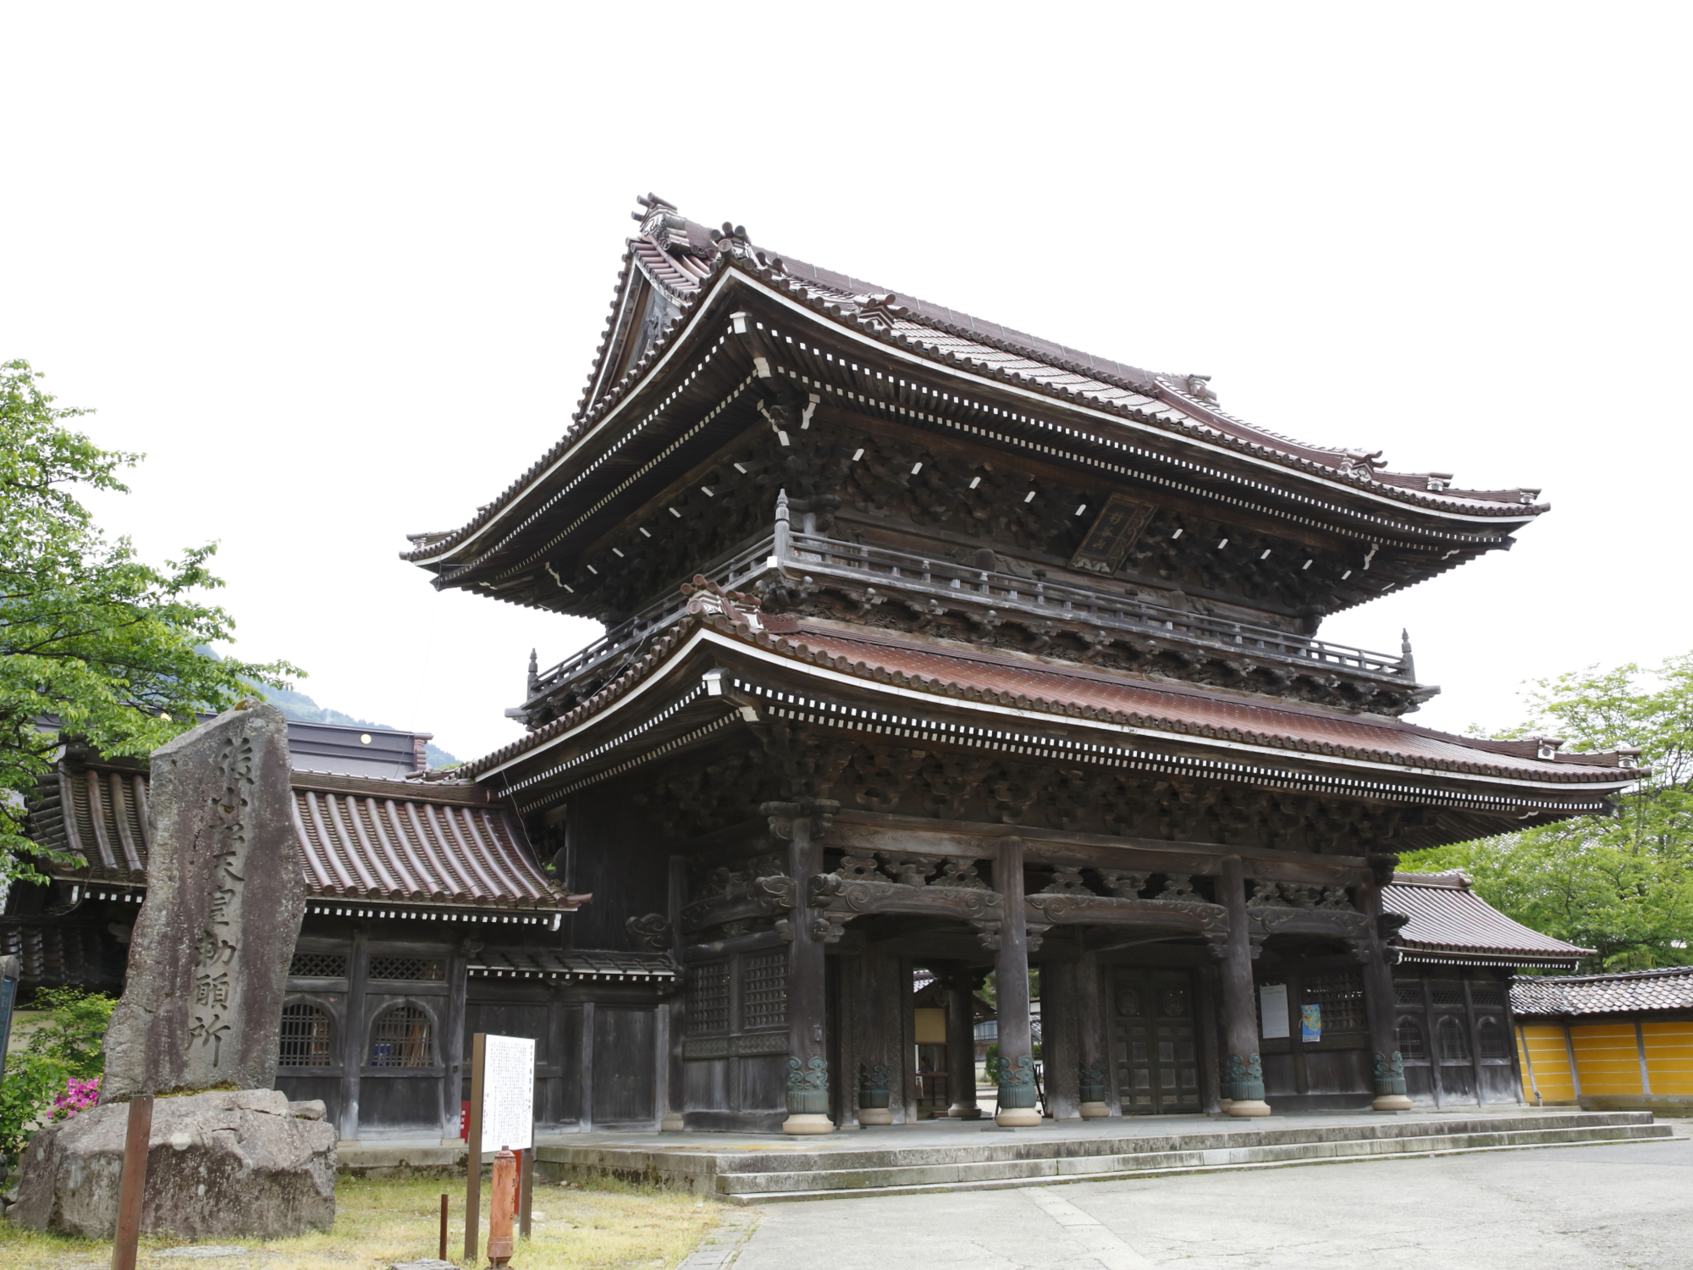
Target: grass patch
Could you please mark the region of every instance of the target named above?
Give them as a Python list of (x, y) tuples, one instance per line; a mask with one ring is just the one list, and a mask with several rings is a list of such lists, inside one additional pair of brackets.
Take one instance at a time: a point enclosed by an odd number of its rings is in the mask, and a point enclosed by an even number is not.
[[(512, 1270), (671, 1270), (720, 1222), (720, 1207), (686, 1193), (607, 1180), (561, 1186), (536, 1180), (533, 1202), (533, 1236), (527, 1243), (519, 1239)], [(139, 1264), (165, 1270), (190, 1270), (202, 1264), (210, 1270), (260, 1265), (288, 1270), (384, 1270), (390, 1263), (436, 1256), (440, 1194), (449, 1194), (449, 1260), (462, 1261), (464, 1182), (433, 1179), (365, 1179), (342, 1177), (337, 1184), (337, 1219), (333, 1231), (280, 1240), (204, 1239), (201, 1243), (238, 1244), (254, 1250), (249, 1258), (200, 1262), (154, 1256), (185, 1241), (143, 1237)], [(24, 1231), (9, 1223), (0, 1223), (0, 1268), (102, 1267), (110, 1264), (111, 1244)], [(487, 1189), (484, 1185), (479, 1266), (486, 1266)]]

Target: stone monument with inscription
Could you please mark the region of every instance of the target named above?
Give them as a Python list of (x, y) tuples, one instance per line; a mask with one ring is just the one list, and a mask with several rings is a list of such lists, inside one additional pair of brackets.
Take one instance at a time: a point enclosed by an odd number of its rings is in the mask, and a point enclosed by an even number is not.
[(150, 756), (148, 892), (133, 930), (125, 991), (107, 1030), (100, 1107), (37, 1133), (25, 1154), (16, 1219), (30, 1225), (95, 1236), (113, 1229), (126, 1101), (137, 1093), (165, 1096), (153, 1121), (143, 1229), (159, 1233), (281, 1235), (330, 1226), (334, 1213), (335, 1136), (319, 1104), (291, 1104), (273, 1089), (279, 1049), (280, 1016), (289, 966), (305, 907), (304, 883), (293, 830), (286, 719), (271, 705), (245, 703), (171, 741)]

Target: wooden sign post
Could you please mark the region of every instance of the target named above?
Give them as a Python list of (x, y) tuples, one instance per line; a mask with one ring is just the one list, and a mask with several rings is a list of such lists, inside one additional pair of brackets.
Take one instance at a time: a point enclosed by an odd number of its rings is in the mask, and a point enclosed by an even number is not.
[(519, 1155), (521, 1173), (520, 1234), (529, 1237), (533, 1163), (534, 1089), (536, 1046), (535, 1039), (478, 1033), (473, 1035), (470, 1108), (467, 1129), (467, 1167), (465, 1261), (474, 1263), (479, 1253), (479, 1229), (482, 1157), (507, 1148)]

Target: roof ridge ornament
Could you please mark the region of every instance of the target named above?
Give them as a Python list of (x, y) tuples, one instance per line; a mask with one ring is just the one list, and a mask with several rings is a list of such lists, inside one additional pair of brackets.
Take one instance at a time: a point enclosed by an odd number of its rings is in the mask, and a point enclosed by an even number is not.
[(650, 239), (668, 254), (677, 256), (700, 254), (689, 238), (686, 220), (675, 205), (653, 193), (636, 196), (636, 201), (646, 210), (630, 214), (639, 223), (641, 235)]
[(697, 573), (691, 583), (682, 583), (680, 593), (689, 597), (686, 613), (725, 617), (734, 625), (756, 635), (764, 629), (759, 599), (755, 596), (736, 591), (727, 591), (719, 584)]

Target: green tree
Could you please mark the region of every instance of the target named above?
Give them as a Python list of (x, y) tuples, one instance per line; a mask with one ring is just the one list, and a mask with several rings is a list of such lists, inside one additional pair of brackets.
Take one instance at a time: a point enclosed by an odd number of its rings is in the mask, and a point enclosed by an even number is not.
[(216, 544), (187, 549), (180, 559), (157, 567), (138, 560), (128, 538), (106, 539), (77, 495), (84, 490), (128, 492), (117, 476), (141, 455), (101, 449), (65, 422), (89, 412), (55, 406), (26, 361), (0, 363), (0, 880), (42, 878), (35, 865), (46, 853), (24, 836), (24, 799), (33, 795), (39, 777), (49, 772), (62, 740), (76, 738), (109, 757), (145, 755), (195, 722), (196, 711), (222, 711), (250, 693), (254, 685), (285, 686), (281, 676), (300, 673), (286, 662), (255, 664), (203, 655), (200, 649), (232, 638), (234, 623), (225, 610), (199, 602), (196, 593), (223, 585), (207, 568)]
[(1527, 694), (1534, 718), (1515, 734), (1562, 736), (1566, 753), (1636, 747), (1651, 771), (1619, 798), (1616, 815), (1582, 817), (1494, 838), (1406, 855), (1400, 867), (1420, 871), (1463, 868), (1485, 900), (1527, 926), (1596, 950), (1590, 969), (1633, 969), (1693, 962), (1687, 943), (1693, 939), (1693, 656), (1690, 652), (1646, 669), (1632, 663), (1606, 671), (1595, 667), (1534, 683)]

